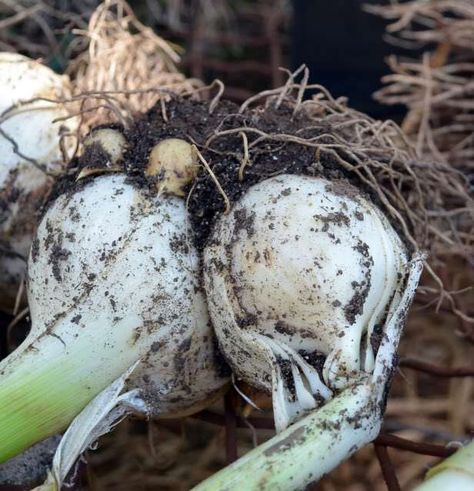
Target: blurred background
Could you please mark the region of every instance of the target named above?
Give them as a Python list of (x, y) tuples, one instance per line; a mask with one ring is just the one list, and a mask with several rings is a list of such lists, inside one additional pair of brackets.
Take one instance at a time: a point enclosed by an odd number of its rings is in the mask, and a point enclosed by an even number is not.
[[(188, 75), (209, 82), (217, 78), (225, 82), (227, 98), (241, 101), (261, 90), (281, 86), (286, 77), (281, 67), (294, 69), (304, 63), (311, 69), (311, 83), (323, 84), (336, 96), (349, 96), (352, 106), (375, 116), (392, 116), (401, 118), (402, 108), (387, 108), (375, 102), (372, 95), (380, 86), (380, 78), (389, 71), (384, 57), (404, 50), (401, 46), (389, 45), (384, 38), (385, 20), (368, 12), (365, 6), (384, 3), (380, 1), (335, 0), (328, 3), (299, 0), (226, 1), (222, 0), (131, 0), (129, 4), (141, 22), (151, 27), (163, 38), (176, 44), (183, 55), (180, 67)], [(1, 14), (6, 17), (0, 27), (1, 49), (13, 49), (31, 56), (43, 57), (50, 66), (59, 71), (63, 71), (74, 52), (80, 48), (73, 39), (71, 29), (86, 29), (91, 14), (100, 2), (96, 0), (18, 1), (2, 0), (0, 4)]]

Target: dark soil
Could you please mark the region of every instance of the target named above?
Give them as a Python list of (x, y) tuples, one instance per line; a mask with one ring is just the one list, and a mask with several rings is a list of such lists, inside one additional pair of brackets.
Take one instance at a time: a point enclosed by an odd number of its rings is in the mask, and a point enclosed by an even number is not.
[[(374, 202), (381, 206), (376, 194), (360, 182), (356, 175), (342, 168), (335, 157), (326, 153), (317, 154), (315, 148), (302, 143), (289, 141), (287, 137), (295, 136), (309, 140), (322, 135), (331, 135), (337, 131), (323, 118), (314, 119), (302, 108), (294, 114), (294, 104), (290, 101), (277, 107), (273, 104), (247, 109), (240, 114), (237, 104), (227, 101), (221, 101), (211, 114), (208, 102), (198, 101), (188, 98), (177, 97), (166, 103), (165, 113), (159, 103), (130, 127), (123, 131), (128, 141), (128, 148), (124, 156), (124, 169), (131, 181), (143, 188), (149, 188), (152, 184), (144, 172), (152, 147), (166, 137), (182, 138), (196, 145), (215, 175), (231, 204), (237, 200), (251, 186), (269, 177), (284, 173), (325, 177), (333, 181), (334, 187), (344, 192), (351, 187), (344, 184), (350, 182), (369, 195)], [(202, 166), (188, 197), (189, 209), (194, 228), (196, 245), (201, 250), (205, 246), (217, 214), (225, 211), (225, 201), (208, 171)], [(92, 176), (76, 181), (78, 170), (91, 165), (91, 156), (101, 152), (95, 147), (70, 163), (69, 169), (77, 169), (77, 173), (71, 172), (58, 182), (50, 196), (49, 202), (61, 193), (84, 185)], [(239, 172), (244, 156), (243, 137), (240, 128), (245, 129), (249, 147), (248, 162), (243, 173), (243, 179), (239, 180)], [(276, 137), (256, 142), (260, 136), (259, 131)], [(339, 149), (338, 154), (351, 164), (351, 156)], [(331, 136), (323, 136), (318, 142), (331, 144)], [(233, 133), (221, 134), (233, 130)], [(398, 229), (398, 223), (392, 223)]]
[[(211, 115), (208, 103), (178, 98), (166, 103), (166, 122), (159, 105), (152, 109), (125, 133), (129, 141), (129, 149), (125, 157), (125, 166), (132, 179), (146, 185), (143, 169), (146, 164), (152, 147), (165, 137), (180, 137), (195, 144), (209, 165), (231, 203), (235, 202), (249, 187), (269, 177), (284, 173), (327, 177), (332, 180), (345, 179), (363, 189), (362, 185), (355, 177), (341, 167), (335, 158), (325, 154), (317, 158), (315, 149), (304, 144), (281, 140), (281, 135), (297, 136), (308, 139), (333, 132), (331, 126), (320, 118), (317, 122), (302, 109), (293, 115), (293, 105), (283, 103), (277, 108), (273, 105), (246, 110), (240, 114), (236, 105), (227, 101), (220, 102)], [(225, 201), (208, 172), (202, 167), (189, 196), (189, 206), (196, 236), (196, 244), (201, 250), (206, 243), (216, 215), (224, 211)], [(249, 161), (245, 168), (242, 181), (238, 176), (244, 154), (243, 138), (238, 128), (251, 128), (272, 135), (278, 135), (274, 142), (266, 139), (249, 148)], [(260, 136), (256, 133), (246, 131), (249, 147)], [(236, 129), (235, 133), (217, 136), (217, 133)], [(322, 143), (330, 143), (328, 136), (318, 141)], [(344, 181), (338, 181), (343, 188)], [(212, 142), (207, 141), (214, 136)]]

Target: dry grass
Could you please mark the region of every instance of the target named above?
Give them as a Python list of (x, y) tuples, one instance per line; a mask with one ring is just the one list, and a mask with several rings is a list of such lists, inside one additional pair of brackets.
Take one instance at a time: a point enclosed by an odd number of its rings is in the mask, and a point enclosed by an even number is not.
[[(145, 112), (167, 91), (178, 94), (191, 91), (202, 85), (199, 81), (186, 78), (175, 66), (181, 60), (175, 48), (138, 21), (130, 7), (122, 0), (106, 0), (92, 13), (87, 30), (73, 30), (75, 34), (83, 38), (88, 46), (86, 50), (69, 64), (68, 72), (73, 81), (76, 93), (81, 94), (94, 92), (115, 93), (114, 103), (121, 105), (121, 111), (130, 114)], [(90, 111), (96, 101), (92, 100), (82, 105), (86, 126), (91, 127), (111, 120), (111, 112), (105, 108)]]
[(385, 86), (376, 95), (378, 100), (387, 104), (403, 104), (409, 109), (403, 125), (404, 131), (415, 141), (418, 152), (432, 155), (439, 161), (446, 162), (473, 175), (474, 165), (474, 0), (435, 0), (425, 1), (415, 0), (389, 6), (367, 8), (371, 11), (391, 21), (387, 28), (391, 40), (406, 47), (421, 48), (424, 52), (421, 59), (404, 60), (393, 57), (388, 61), (393, 74), (384, 77)]

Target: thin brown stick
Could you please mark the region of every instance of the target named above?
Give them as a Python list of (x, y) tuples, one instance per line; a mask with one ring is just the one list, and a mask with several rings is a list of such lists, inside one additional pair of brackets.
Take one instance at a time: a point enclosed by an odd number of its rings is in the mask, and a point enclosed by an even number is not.
[[(453, 454), (457, 448), (448, 447), (441, 445), (432, 444), (414, 441), (399, 437), (393, 434), (387, 433), (382, 433), (374, 440), (374, 444), (381, 446), (390, 447), (423, 455), (427, 455), (436, 457), (445, 458)], [(248, 428), (248, 422), (255, 428), (259, 429), (274, 430), (274, 423), (272, 418), (261, 417), (244, 419), (236, 416), (236, 427), (241, 428)], [(213, 412), (208, 410), (204, 410), (192, 416), (194, 418), (213, 424), (220, 426), (225, 426), (226, 422), (225, 416)]]
[(402, 358), (399, 363), (400, 367), (408, 368), (412, 369), (435, 376), (443, 377), (447, 378), (454, 377), (470, 377), (474, 376), (474, 367), (454, 367), (452, 368), (439, 366), (411, 358)]
[(31, 16), (37, 13), (43, 9), (43, 4), (39, 3), (29, 8), (26, 8), (7, 18), (0, 21), (0, 30), (6, 29), (16, 24), (21, 22)]
[(227, 463), (230, 464), (238, 459), (237, 444), (237, 435), (236, 431), (237, 427), (237, 420), (233, 405), (232, 396), (232, 392), (227, 392), (224, 398), (225, 412), (225, 443)]
[(453, 454), (457, 450), (454, 448), (449, 448), (444, 446), (413, 441), (398, 437), (392, 434), (380, 434), (374, 441), (375, 444), (407, 451), (419, 454), (445, 458)]
[(36, 160), (26, 155), (21, 152), (17, 143), (14, 138), (9, 135), (0, 127), (0, 135), (8, 141), (12, 145), (14, 153), (26, 161), (30, 163), (35, 167), (46, 175), (51, 176), (54, 175), (48, 171), (45, 165), (41, 164)]
[(8, 325), (6, 331), (6, 337), (8, 350), (10, 351), (14, 349), (14, 344), (12, 341), (12, 332), (15, 326), (17, 325), (28, 315), (29, 311), (29, 307), (26, 307), (20, 311), (13, 319)]
[(388, 491), (402, 491), (398, 480), (386, 446), (374, 444), (375, 453), (381, 468), (384, 480), (387, 486)]
[[(264, 430), (274, 430), (275, 428), (274, 423), (272, 418), (259, 417), (257, 418), (243, 418), (237, 415), (236, 419), (236, 423), (238, 428), (248, 428), (248, 423), (250, 423), (254, 428)], [(193, 418), (197, 419), (213, 424), (220, 426), (225, 426), (225, 417), (221, 415), (208, 410), (204, 410), (192, 416)]]

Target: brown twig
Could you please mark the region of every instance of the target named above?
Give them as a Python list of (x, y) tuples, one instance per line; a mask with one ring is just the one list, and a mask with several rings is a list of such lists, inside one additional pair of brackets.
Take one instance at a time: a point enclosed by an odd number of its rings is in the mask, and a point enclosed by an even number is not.
[[(419, 454), (445, 458), (453, 454), (457, 450), (454, 448), (450, 448), (440, 445), (418, 442), (399, 437), (395, 435), (387, 433), (382, 433), (375, 439), (374, 444), (380, 446), (391, 447)], [(274, 430), (274, 424), (272, 418), (261, 417), (244, 419), (240, 417), (236, 416), (236, 427), (241, 428), (248, 428), (247, 422), (251, 424), (254, 428), (261, 429)], [(212, 412), (208, 410), (204, 410), (192, 416), (197, 419), (220, 426), (226, 426), (226, 416)]]
[[(269, 430), (274, 430), (275, 428), (274, 423), (272, 418), (263, 417), (253, 418), (250, 417), (245, 419), (239, 416), (236, 416), (236, 424), (238, 428), (244, 428), (248, 429), (248, 422), (256, 429)], [(213, 424), (221, 426), (225, 426), (225, 416), (212, 412), (208, 410), (204, 410), (192, 416), (193, 418), (197, 419)]]
[(408, 368), (412, 369), (435, 376), (450, 378), (451, 377), (470, 377), (474, 376), (474, 367), (456, 367), (452, 368), (446, 367), (442, 367), (418, 360), (410, 358), (402, 358), (399, 363), (400, 367)]
[(397, 449), (404, 450), (419, 454), (445, 458), (453, 454), (457, 450), (454, 448), (448, 448), (444, 446), (425, 443), (423, 442), (417, 442), (398, 437), (392, 434), (381, 434), (375, 439), (374, 443), (381, 446), (397, 448)]
[(225, 445), (226, 451), (227, 463), (230, 464), (238, 459), (237, 446), (237, 435), (236, 431), (237, 427), (237, 420), (233, 405), (232, 396), (232, 392), (227, 392), (224, 398), (225, 412)]
[(393, 465), (389, 456), (388, 451), (386, 446), (380, 445), (375, 443), (374, 446), (375, 453), (381, 468), (384, 480), (387, 486), (388, 491), (402, 491), (396, 475)]

